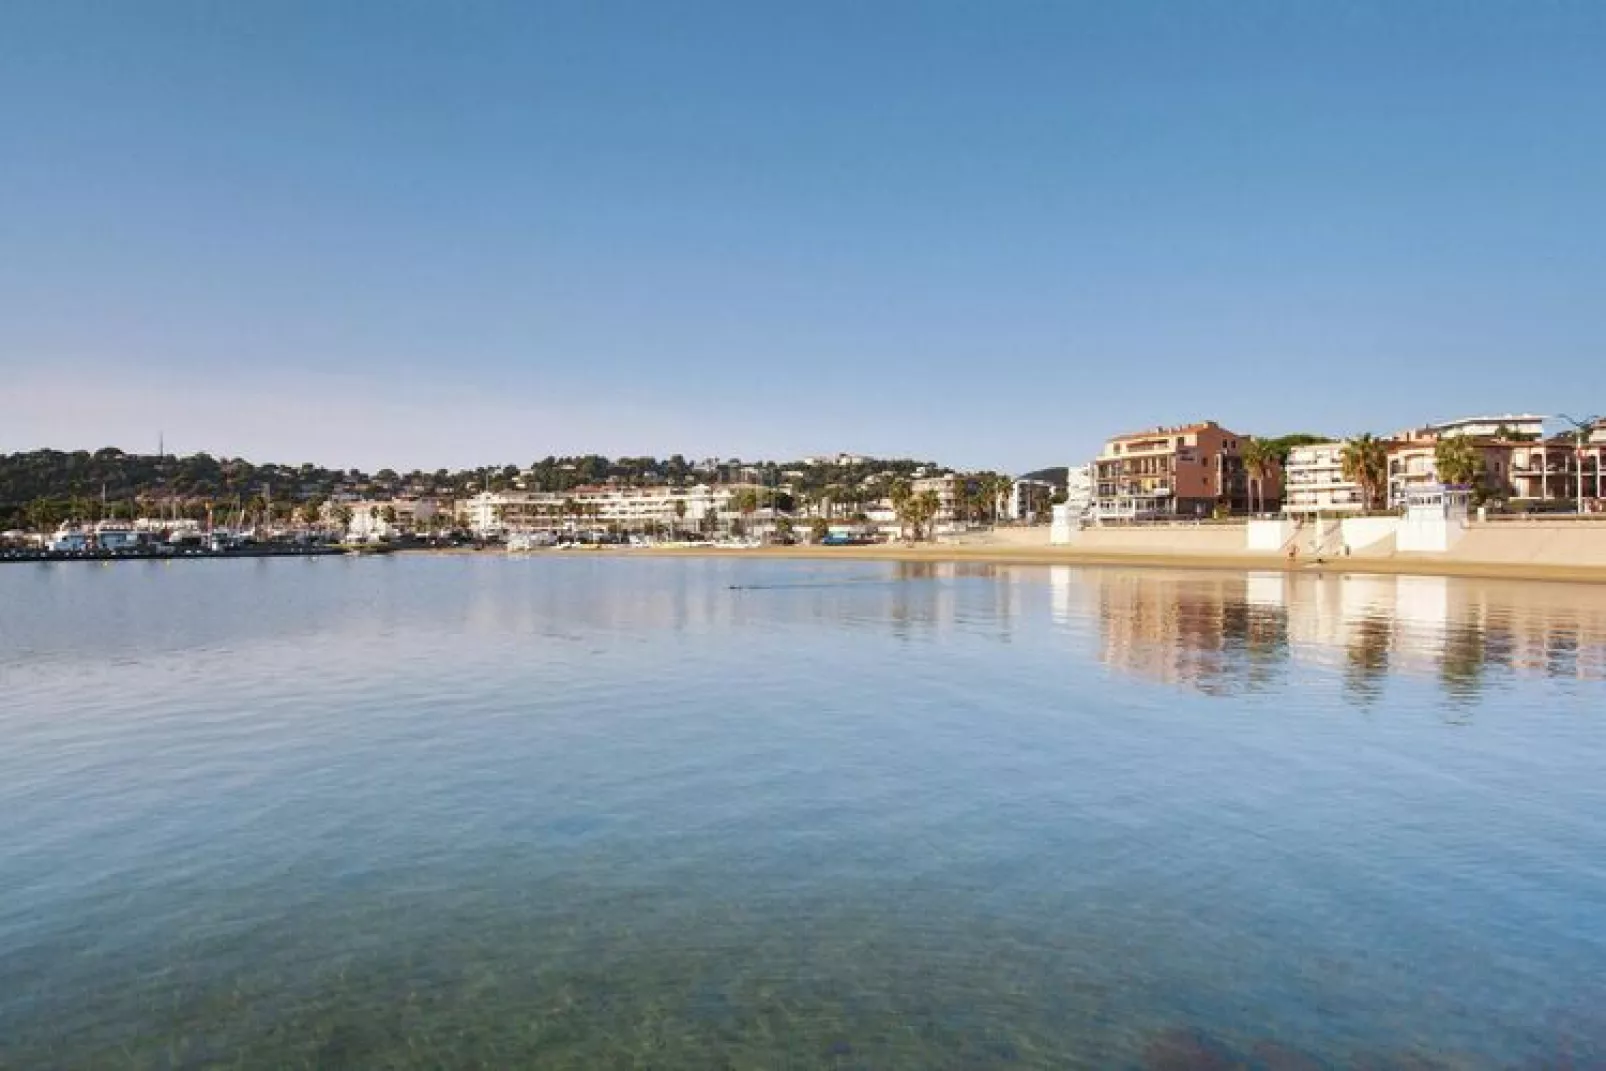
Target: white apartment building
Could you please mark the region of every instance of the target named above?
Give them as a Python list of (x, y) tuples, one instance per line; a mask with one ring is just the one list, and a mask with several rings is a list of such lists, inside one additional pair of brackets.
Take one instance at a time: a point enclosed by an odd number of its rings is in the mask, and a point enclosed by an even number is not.
[[(660, 487), (638, 488), (608, 487), (579, 487), (566, 492), (483, 492), (462, 503), (461, 519), (476, 535), (499, 535), (511, 531), (587, 529), (615, 526), (625, 531), (641, 531), (653, 526), (691, 531), (699, 528), (710, 515), (725, 524), (739, 516), (732, 502), (742, 490), (765, 490), (752, 484), (701, 485), (684, 488)], [(755, 518), (768, 517), (772, 511), (766, 508), (755, 514)]]
[(1345, 444), (1339, 440), (1294, 447), (1290, 450), (1284, 471), (1284, 509), (1286, 513), (1299, 515), (1361, 512), (1366, 507), (1360, 486), (1344, 477), (1342, 456)]
[(1069, 466), (1067, 472), (1066, 500), (1064, 504), (1069, 517), (1080, 517), (1086, 514), (1091, 507), (1094, 499), (1094, 479), (1093, 466), (1089, 464), (1077, 466)]
[(1013, 521), (1036, 521), (1047, 517), (1056, 488), (1053, 482), (1033, 479), (1016, 479), (1012, 484), (1005, 506), (1006, 517)]
[(955, 477), (950, 475), (915, 478), (910, 483), (911, 491), (915, 496), (930, 491), (936, 492), (939, 507), (931, 523), (935, 527), (951, 527), (955, 520), (958, 491)]
[(432, 520), (446, 516), (450, 503), (442, 504), (438, 499), (405, 497), (390, 499), (331, 499), (324, 504), (320, 516), (321, 523), (328, 526), (337, 525), (341, 509), (348, 513), (346, 527), (349, 535), (354, 539), (385, 538), (408, 531), (418, 531), (428, 527)]
[(1499, 416), (1472, 416), (1431, 424), (1399, 434), (1398, 438), (1426, 438), (1461, 435), (1477, 438), (1498, 438), (1501, 431), (1532, 438), (1543, 437), (1545, 416), (1533, 414), (1506, 414)]

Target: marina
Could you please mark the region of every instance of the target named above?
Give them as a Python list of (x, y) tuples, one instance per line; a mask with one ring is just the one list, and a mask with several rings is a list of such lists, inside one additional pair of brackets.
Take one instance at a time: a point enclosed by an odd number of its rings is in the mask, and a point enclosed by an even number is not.
[(339, 555), (352, 552), (352, 548), (336, 544), (296, 543), (253, 543), (216, 547), (199, 546), (180, 548), (161, 546), (118, 548), (89, 548), (81, 550), (29, 549), (0, 549), (0, 563), (24, 563), (86, 561), (102, 562), (125, 561), (173, 561), (265, 557), (306, 557)]

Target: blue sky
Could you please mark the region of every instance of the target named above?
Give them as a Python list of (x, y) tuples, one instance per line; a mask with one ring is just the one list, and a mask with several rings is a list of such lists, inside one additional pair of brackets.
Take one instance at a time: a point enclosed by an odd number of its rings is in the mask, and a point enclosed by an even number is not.
[(564, 452), (793, 455), (842, 449), (1015, 469), (1086, 458), (1109, 433), (1209, 416), (1245, 433), (1381, 431), (1472, 412), (1606, 410), (1606, 12), (1598, 3), (1097, 2), (525, 3), (13, 1), (0, 6), (0, 449), (156, 445), (294, 462), (403, 467), (518, 462)]

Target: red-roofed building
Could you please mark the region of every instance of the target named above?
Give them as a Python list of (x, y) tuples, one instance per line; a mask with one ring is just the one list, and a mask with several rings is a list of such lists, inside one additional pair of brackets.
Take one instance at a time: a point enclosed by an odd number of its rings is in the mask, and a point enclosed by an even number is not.
[(1231, 513), (1245, 514), (1255, 509), (1273, 509), (1282, 498), (1281, 472), (1275, 465), (1253, 490), (1241, 456), (1250, 438), (1224, 428), (1211, 420), (1176, 426), (1162, 426), (1109, 439), (1095, 464), (1095, 507), (1097, 516), (1106, 519), (1131, 519), (1210, 516), (1221, 506)]

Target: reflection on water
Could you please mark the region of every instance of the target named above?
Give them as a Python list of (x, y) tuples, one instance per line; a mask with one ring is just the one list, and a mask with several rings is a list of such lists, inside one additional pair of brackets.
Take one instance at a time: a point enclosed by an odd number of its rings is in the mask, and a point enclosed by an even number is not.
[(7, 567), (0, 583), (0, 1066), (1060, 1067), (1597, 1066), (1606, 1058), (1606, 782), (1606, 589), (1413, 578), (551, 555)]
[(1081, 601), (1095, 604), (1102, 635), (1101, 658), (1121, 671), (1218, 695), (1276, 687), (1289, 663), (1342, 666), (1347, 693), (1360, 703), (1376, 701), (1391, 674), (1435, 675), (1450, 700), (1476, 699), (1488, 679), (1536, 675), (1585, 681), (1606, 680), (1606, 592), (1591, 586), (1478, 582), (1438, 577), (1348, 575), (1133, 572), (1061, 569), (1051, 572), (1062, 614)]

